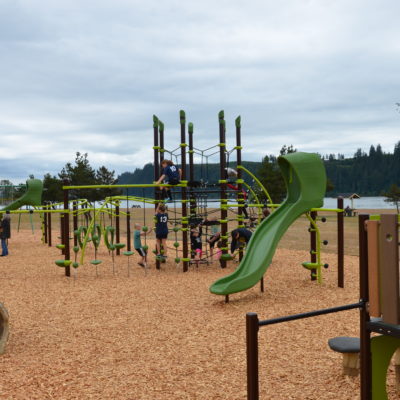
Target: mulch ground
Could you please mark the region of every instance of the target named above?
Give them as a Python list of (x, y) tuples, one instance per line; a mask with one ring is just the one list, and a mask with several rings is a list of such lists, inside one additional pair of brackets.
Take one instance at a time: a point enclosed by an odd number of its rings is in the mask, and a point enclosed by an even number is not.
[[(308, 252), (279, 249), (265, 277), (265, 293), (260, 293), (259, 287), (231, 296), (230, 304), (225, 304), (223, 298), (210, 294), (208, 288), (214, 280), (234, 270), (238, 264), (231, 262), (227, 270), (221, 270), (216, 263), (183, 273), (174, 265), (172, 255), (161, 271), (156, 270), (151, 256), (147, 276), (137, 264), (137, 255), (132, 257), (129, 278), (126, 256), (117, 257), (114, 275), (110, 256), (103, 249), (97, 257), (104, 261), (98, 268), (98, 278), (94, 266), (88, 263), (78, 268), (76, 279), (66, 278), (63, 270), (54, 264), (54, 260), (62, 258), (58, 249), (41, 244), (39, 233), (24, 231), (12, 234), (9, 257), (0, 258), (1, 300), (10, 313), (10, 335), (5, 354), (0, 357), (0, 399), (246, 399), (245, 312), (257, 312), (262, 319), (350, 303), (358, 301), (358, 257), (345, 257), (346, 275), (346, 289), (336, 288), (336, 255), (328, 254), (323, 260), (332, 266), (325, 272), (322, 286), (310, 281), (308, 272), (299, 265), (308, 259)], [(259, 332), (260, 382), (262, 399), (359, 399), (359, 379), (342, 376), (340, 355), (329, 350), (327, 340), (333, 336), (358, 335), (358, 311), (350, 311), (263, 328)], [(388, 381), (393, 393), (393, 370)], [(94, 256), (89, 251), (87, 260)]]

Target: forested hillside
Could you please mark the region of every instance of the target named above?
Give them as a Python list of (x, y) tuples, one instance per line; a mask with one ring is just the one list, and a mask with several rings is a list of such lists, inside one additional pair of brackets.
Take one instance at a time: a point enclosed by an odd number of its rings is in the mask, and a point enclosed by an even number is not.
[[(368, 153), (358, 149), (352, 158), (346, 158), (342, 155), (336, 155), (332, 154), (322, 156), (326, 169), (328, 177), (334, 188), (328, 195), (334, 196), (340, 193), (355, 192), (363, 196), (377, 196), (388, 190), (391, 184), (395, 184), (400, 185), (400, 140), (395, 146), (393, 153), (384, 153), (380, 145), (375, 146), (371, 146)], [(152, 164), (146, 164), (142, 169), (138, 168), (133, 172), (125, 172), (118, 177), (119, 184), (138, 183), (150, 183), (154, 181), (154, 170)], [(219, 179), (219, 164), (205, 164), (201, 165), (195, 165), (195, 180), (202, 180), (211, 184), (217, 183)], [(244, 161), (243, 165), (253, 173), (257, 174), (262, 166), (262, 162), (248, 162)], [(130, 194), (141, 196), (143, 195), (143, 189), (130, 190)], [(276, 163), (276, 155), (268, 157), (269, 162)], [(243, 174), (246, 180), (250, 185), (253, 181), (247, 174)], [(152, 196), (153, 190), (149, 189), (144, 192), (146, 196)], [(235, 163), (231, 161), (230, 166), (235, 168)]]

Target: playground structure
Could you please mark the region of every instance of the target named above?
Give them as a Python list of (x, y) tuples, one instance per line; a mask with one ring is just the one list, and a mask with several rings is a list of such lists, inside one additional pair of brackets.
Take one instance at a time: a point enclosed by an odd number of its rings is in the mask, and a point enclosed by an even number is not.
[[(222, 246), (221, 267), (224, 268), (232, 256), (228, 254), (228, 240), (229, 236), (228, 225), (228, 211), (237, 208), (236, 217), (232, 220), (237, 222), (237, 227), (245, 227), (244, 209), (248, 207), (257, 209), (259, 223), (261, 219), (261, 208), (266, 206), (272, 208), (276, 208), (280, 205), (273, 204), (267, 191), (253, 174), (241, 164), (241, 121), (239, 116), (235, 121), (236, 131), (236, 146), (231, 150), (226, 149), (226, 126), (223, 112), (219, 112), (219, 138), (220, 143), (205, 150), (200, 150), (194, 147), (193, 140), (194, 127), (192, 123), (188, 123), (188, 145), (186, 141), (186, 114), (181, 110), (180, 115), (180, 132), (181, 142), (178, 148), (170, 151), (164, 148), (164, 124), (155, 116), (153, 117), (154, 149), (154, 179), (157, 180), (160, 175), (160, 167), (166, 152), (178, 162), (176, 151), (180, 150), (182, 177), (181, 182), (178, 186), (181, 193), (180, 199), (176, 197), (178, 192), (174, 192), (174, 217), (172, 221), (174, 225), (175, 239), (176, 263), (182, 262), (185, 273), (191, 261), (189, 254), (188, 232), (192, 223), (197, 224), (208, 217), (207, 208), (207, 202), (203, 200), (207, 194), (218, 192), (220, 205), (220, 218), (215, 221), (220, 226)], [(316, 221), (316, 212), (323, 209), (314, 206), (322, 206), (322, 199), (325, 189), (325, 179), (321, 171), (320, 182), (317, 198), (312, 202), (303, 203), (308, 191), (313, 190), (310, 184), (301, 195), (303, 205), (301, 213), (297, 212), (295, 217), (290, 217), (289, 223), (283, 224), (279, 230), (279, 236), (283, 234), (289, 225), (301, 214), (306, 213), (310, 221), (311, 251), (311, 262), (306, 262), (302, 265), (311, 271), (311, 279), (321, 282), (321, 256), (319, 231)], [(217, 153), (220, 157), (220, 178), (217, 184), (213, 183), (195, 181), (194, 170), (194, 154), (200, 155), (203, 159)], [(158, 184), (71, 186), (64, 184), (64, 215), (65, 225), (64, 230), (69, 228), (70, 201), (68, 191), (73, 190), (118, 187), (127, 189), (132, 188), (154, 188), (154, 199), (143, 198), (144, 204), (156, 204), (161, 200)], [(83, 244), (80, 263), (83, 263), (85, 248), (90, 239), (96, 221), (109, 203), (119, 202), (123, 199), (141, 201), (139, 197), (127, 196), (107, 198), (103, 206), (97, 209), (98, 215), (94, 217), (87, 229)], [(343, 226), (342, 222), (343, 208), (324, 210), (338, 212), (338, 285), (343, 288)], [(227, 160), (232, 152), (236, 151), (237, 159), (236, 166), (237, 176), (235, 190), (228, 191)], [(256, 193), (242, 178), (242, 171), (247, 172), (260, 187), (260, 191), (264, 193), (269, 202), (263, 204), (259, 201)], [(215, 284), (211, 289), (212, 293), (226, 295), (251, 287), (246, 285), (223, 291), (216, 289)], [(257, 202), (246, 204), (243, 193), (243, 186), (247, 188)], [(70, 252), (67, 243), (63, 243), (66, 264), (70, 261)], [(182, 246), (181, 255), (178, 254), (177, 230), (182, 235)], [(274, 236), (275, 243), (269, 254), (270, 260), (278, 241), (278, 236)], [(234, 204), (230, 203), (228, 194), (233, 192), (235, 196)], [(177, 217), (176, 203), (181, 203), (180, 218)], [(161, 258), (155, 258), (156, 268), (160, 269)], [(291, 181), (291, 166), (287, 172), (287, 181)], [(319, 169), (323, 168), (320, 160), (315, 155), (314, 162), (319, 162)], [(243, 259), (243, 249), (239, 249), (239, 261)], [(298, 153), (293, 157), (314, 157)], [(127, 245), (130, 252), (130, 236), (128, 232)], [(268, 225), (264, 224), (265, 228), (259, 227), (269, 233)], [(265, 236), (263, 232), (254, 235), (261, 238)], [(117, 216), (119, 218), (118, 203), (115, 207)], [(189, 156), (189, 164), (185, 163), (187, 152)], [(66, 275), (69, 275), (69, 266), (66, 265)], [(116, 235), (118, 236), (118, 222), (116, 222)], [(64, 232), (61, 237), (68, 237), (68, 233)], [(74, 238), (74, 249), (78, 245)], [(208, 263), (208, 255), (203, 259)], [(215, 151), (207, 155), (206, 151)], [(78, 229), (74, 224), (74, 233)], [(271, 214), (279, 216), (280, 212)], [(255, 284), (253, 278), (251, 286)], [(293, 188), (296, 184), (290, 183)], [(205, 238), (209, 237), (207, 231)], [(313, 168), (308, 171), (312, 172)]]
[[(359, 259), (360, 299), (357, 303), (266, 320), (259, 320), (256, 313), (246, 313), (247, 368), (247, 394), (249, 400), (259, 400), (258, 363), (258, 331), (260, 327), (344, 311), (356, 309), (360, 309), (360, 355), (361, 377), (361, 400), (387, 400), (386, 385), (386, 377), (391, 358), (400, 347), (400, 307), (399, 236), (399, 215), (391, 215), (371, 216), (365, 214), (359, 216)], [(396, 366), (398, 391), (400, 392), (400, 375), (399, 366)], [(380, 334), (371, 338), (371, 333)]]
[[(322, 267), (329, 267), (321, 262), (321, 244), (328, 244), (320, 238), (317, 214), (319, 210), (336, 212), (338, 216), (338, 287), (344, 287), (343, 238), (343, 201), (338, 198), (338, 208), (329, 210), (320, 208), (325, 189), (325, 173), (318, 156), (301, 153), (289, 154), (281, 159), (284, 177), (289, 188), (288, 198), (282, 206), (273, 203), (266, 189), (256, 177), (242, 165), (241, 124), (240, 116), (235, 120), (236, 134), (236, 144), (231, 150), (227, 150), (226, 139), (226, 126), (223, 110), (218, 114), (219, 128), (219, 143), (204, 150), (196, 148), (193, 141), (194, 127), (192, 123), (186, 124), (186, 114), (180, 111), (180, 143), (178, 148), (170, 151), (164, 147), (164, 124), (153, 115), (154, 153), (154, 180), (160, 176), (160, 166), (166, 153), (178, 163), (179, 157), (183, 176), (178, 186), (180, 193), (174, 191), (173, 220), (175, 264), (182, 262), (184, 273), (188, 270), (191, 260), (188, 237), (188, 232), (192, 225), (196, 226), (209, 217), (207, 194), (217, 193), (219, 205), (215, 211), (221, 214), (214, 222), (219, 226), (222, 252), (220, 264), (223, 269), (232, 257), (228, 252), (229, 222), (237, 222), (237, 228), (245, 228), (246, 222), (255, 221), (258, 226), (248, 247), (247, 257), (243, 259), (243, 247), (239, 248), (237, 255), (241, 264), (234, 276), (243, 275), (235, 284), (226, 284), (233, 276), (223, 278), (210, 287), (210, 292), (224, 296), (227, 302), (230, 294), (245, 290), (260, 281), (263, 292), (263, 275), (268, 267), (280, 238), (293, 221), (304, 213), (310, 221), (310, 247), (311, 261), (302, 263), (303, 267), (310, 270), (312, 280), (322, 281)], [(64, 260), (57, 260), (55, 264), (65, 268), (66, 275), (70, 277), (70, 265), (76, 268), (84, 263), (85, 249), (90, 242), (95, 246), (95, 259), (90, 262), (97, 267), (102, 262), (96, 258), (96, 252), (102, 238), (112, 255), (120, 255), (123, 247), (127, 250), (123, 254), (129, 257), (132, 253), (129, 202), (141, 202), (146, 215), (146, 205), (155, 205), (161, 201), (159, 188), (166, 185), (149, 184), (70, 186), (68, 182), (64, 182), (64, 203), (40, 206), (41, 182), (36, 180), (27, 181), (27, 193), (7, 208), (14, 210), (24, 204), (34, 206), (35, 210), (25, 211), (31, 213), (39, 212), (42, 219), (43, 242), (52, 245), (52, 213), (60, 214), (61, 241), (57, 246), (64, 256)], [(194, 154), (201, 157), (203, 171), (203, 161), (219, 153), (220, 165), (220, 179), (215, 183), (194, 180)], [(85, 200), (70, 200), (70, 190), (79, 193), (79, 189), (116, 188), (126, 189), (127, 195), (106, 198), (97, 208)], [(154, 188), (154, 198), (127, 196), (130, 188)], [(233, 164), (228, 159), (236, 151), (236, 170), (233, 184), (226, 170)], [(119, 218), (126, 215), (126, 243), (121, 243)], [(261, 225), (261, 210), (264, 206), (275, 210)], [(256, 191), (243, 178), (244, 172), (259, 186)], [(208, 245), (204, 243), (206, 250), (201, 261), (209, 263)], [(256, 192), (262, 193), (268, 201), (261, 203)], [(161, 257), (155, 257), (156, 268), (160, 270)], [(111, 225), (107, 226), (104, 217), (109, 214)], [(206, 224), (204, 238), (209, 238), (208, 224)], [(85, 216), (84, 224), (78, 224), (78, 217)], [(248, 214), (254, 210), (257, 216), (251, 219)], [(73, 247), (67, 238), (73, 233)], [(126, 211), (121, 210), (121, 204), (126, 201)], [(261, 252), (267, 242), (269, 247), (267, 252)], [(234, 218), (229, 218), (228, 211), (235, 214)], [(246, 272), (250, 266), (257, 271)], [(292, 164), (291, 159), (303, 161)], [(318, 176), (314, 174), (314, 167), (319, 171)], [(244, 188), (250, 194), (247, 200)], [(148, 228), (144, 219), (143, 230)], [(177, 204), (181, 204), (181, 210), (177, 210)], [(71, 258), (71, 249), (76, 255)], [(13, 211), (20, 214), (24, 210)], [(188, 154), (189, 162), (185, 162)], [(308, 168), (309, 160), (313, 160)], [(72, 230), (70, 224), (72, 216)]]

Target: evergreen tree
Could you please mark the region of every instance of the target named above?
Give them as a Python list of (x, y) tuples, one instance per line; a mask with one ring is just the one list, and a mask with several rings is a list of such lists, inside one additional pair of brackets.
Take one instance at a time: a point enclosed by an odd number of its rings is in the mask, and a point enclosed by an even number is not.
[(55, 176), (51, 176), (48, 172), (44, 177), (43, 182), (43, 188), (42, 201), (43, 203), (48, 202), (59, 202), (63, 201), (62, 181)]
[(395, 205), (397, 210), (397, 213), (399, 213), (400, 203), (400, 188), (398, 185), (394, 184), (393, 183), (390, 187), (389, 191), (384, 194), (385, 198), (386, 196), (385, 202), (389, 202)]

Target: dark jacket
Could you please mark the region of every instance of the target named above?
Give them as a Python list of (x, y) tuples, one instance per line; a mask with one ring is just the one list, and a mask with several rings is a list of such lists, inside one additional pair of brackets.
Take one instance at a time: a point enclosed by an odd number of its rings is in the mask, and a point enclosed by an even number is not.
[[(240, 246), (240, 242), (244, 242), (247, 244), (252, 236), (252, 232), (249, 230), (245, 228), (237, 228), (231, 232), (232, 237), (231, 248), (231, 253), (233, 253)], [(239, 234), (239, 235), (238, 239), (236, 239), (237, 234)]]
[(10, 220), (8, 219), (4, 219), (4, 217), (1, 221), (1, 228), (2, 230), (0, 234), (0, 238), (5, 239), (6, 239), (10, 238), (11, 234), (10, 227)]

